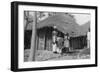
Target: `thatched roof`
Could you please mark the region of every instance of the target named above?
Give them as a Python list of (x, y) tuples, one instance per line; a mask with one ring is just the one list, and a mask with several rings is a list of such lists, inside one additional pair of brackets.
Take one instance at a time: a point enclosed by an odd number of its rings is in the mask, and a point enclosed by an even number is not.
[[(51, 16), (43, 20), (38, 23), (37, 24), (37, 29), (39, 29), (45, 27), (49, 27), (50, 26), (51, 27), (56, 26), (58, 30), (64, 33), (69, 33), (70, 36), (74, 37), (82, 35), (86, 35), (86, 32), (89, 30), (90, 26), (90, 21), (82, 25), (78, 25), (73, 17), (72, 17), (68, 14), (56, 14), (58, 15)], [(32, 30), (32, 25), (31, 23), (29, 27), (28, 25), (28, 29)]]
[(76, 27), (77, 29), (78, 25), (75, 21), (75, 19), (70, 16), (66, 14), (63, 14), (59, 15), (51, 16), (44, 20), (39, 22), (37, 26), (38, 29), (43, 27), (50, 26), (52, 27), (55, 26), (57, 27), (57, 29), (64, 33), (70, 33), (74, 31), (75, 33), (76, 31)]

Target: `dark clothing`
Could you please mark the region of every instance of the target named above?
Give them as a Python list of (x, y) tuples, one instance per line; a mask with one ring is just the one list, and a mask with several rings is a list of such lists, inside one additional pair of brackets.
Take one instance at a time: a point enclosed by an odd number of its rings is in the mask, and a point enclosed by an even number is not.
[(63, 39), (59, 39), (59, 41), (57, 41), (57, 48), (58, 46), (60, 50), (62, 48), (64, 43), (63, 44)]
[(69, 47), (63, 47), (62, 50), (62, 54), (65, 53), (69, 52)]

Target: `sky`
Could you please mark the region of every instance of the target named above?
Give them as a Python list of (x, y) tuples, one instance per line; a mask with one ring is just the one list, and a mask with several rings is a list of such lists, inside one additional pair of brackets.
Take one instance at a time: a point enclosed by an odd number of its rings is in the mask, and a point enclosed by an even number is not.
[(91, 20), (90, 16), (92, 15), (86, 14), (71, 14), (75, 16), (74, 17), (76, 21), (79, 25), (82, 25)]

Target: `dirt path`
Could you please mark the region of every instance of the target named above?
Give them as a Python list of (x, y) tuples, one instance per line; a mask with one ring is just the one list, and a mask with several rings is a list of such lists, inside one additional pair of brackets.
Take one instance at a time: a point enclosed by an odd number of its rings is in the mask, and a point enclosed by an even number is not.
[[(67, 60), (80, 59), (89, 59), (90, 57), (89, 50), (84, 50), (71, 52), (61, 55), (62, 54), (56, 54), (51, 51), (43, 50), (38, 50), (36, 53), (36, 55), (35, 60), (38, 61), (42, 61), (55, 60)], [(27, 61), (27, 60), (29, 56), (29, 50), (26, 50), (25, 53), (24, 58), (25, 60), (23, 61)]]

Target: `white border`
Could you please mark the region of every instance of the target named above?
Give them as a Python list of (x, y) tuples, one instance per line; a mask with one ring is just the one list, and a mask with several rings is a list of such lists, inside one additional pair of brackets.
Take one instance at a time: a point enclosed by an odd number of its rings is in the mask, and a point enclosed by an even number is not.
[[(53, 7), (36, 6), (31, 6), (19, 5), (18, 10), (19, 8), (18, 12), (19, 10), (18, 15), (19, 13), (18, 18), (18, 22), (19, 20), (18, 24), (19, 28), (18, 26), (18, 36), (19, 34), (18, 39), (19, 37), (18, 42), (18, 46), (19, 44), (18, 49), (18, 68), (28, 68), (43, 67), (58, 66), (63, 66), (67, 65), (65, 66), (78, 65), (93, 64), (95, 64), (95, 28), (94, 30), (95, 26), (95, 11), (92, 9), (85, 9), (71, 8), (67, 8)], [(48, 11), (53, 12), (51, 11), (56, 12), (67, 12), (82, 13), (90, 13), (91, 15), (91, 59), (77, 60), (69, 60), (55, 61), (51, 61), (37, 62), (24, 62), (24, 37), (23, 39), (24, 35), (24, 22), (23, 18), (24, 16), (24, 12), (25, 10), (36, 11)]]

